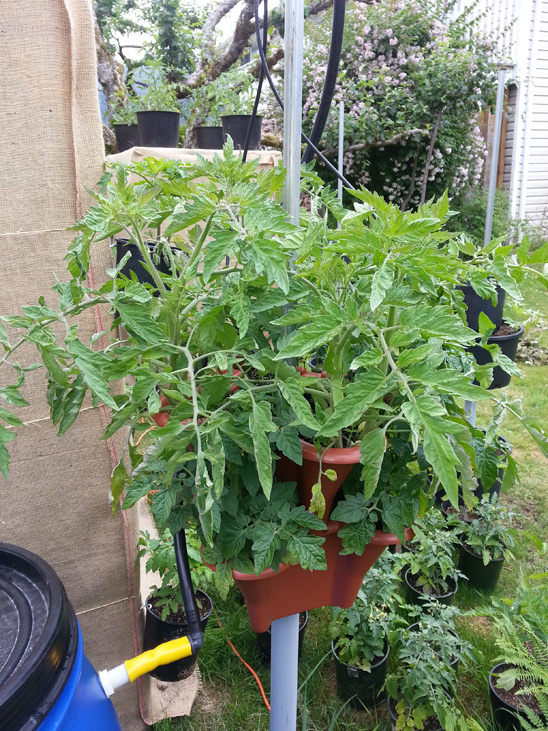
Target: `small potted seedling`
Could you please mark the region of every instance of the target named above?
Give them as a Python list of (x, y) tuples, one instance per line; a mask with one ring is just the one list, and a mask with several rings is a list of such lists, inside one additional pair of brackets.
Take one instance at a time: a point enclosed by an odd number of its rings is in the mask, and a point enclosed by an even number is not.
[[(169, 531), (164, 531), (159, 538), (154, 538), (147, 532), (142, 532), (139, 541), (140, 548), (139, 557), (146, 556), (146, 571), (156, 573), (160, 579), (160, 586), (154, 585), (145, 603), (145, 627), (143, 645), (145, 650), (153, 649), (161, 643), (187, 636), (189, 632), (179, 582), (173, 538)], [(199, 586), (211, 583), (212, 571), (202, 562), (200, 554), (200, 544), (195, 530), (186, 529), (187, 547), (195, 594), (204, 633), (213, 607), (211, 599)], [(194, 670), (199, 656), (196, 652), (190, 656), (158, 667), (150, 673), (156, 679), (169, 682), (179, 681), (190, 676)]]
[(123, 97), (121, 93), (117, 93), (116, 97), (109, 107), (109, 121), (112, 125), (115, 133), (118, 152), (122, 152), (132, 148), (141, 144), (136, 114), (137, 99), (130, 94)]
[(344, 700), (349, 700), (351, 705), (358, 708), (376, 706), (384, 697), (383, 690), (390, 647), (388, 641), (388, 634), (398, 620), (395, 611), (399, 598), (397, 591), (400, 580), (394, 569), (394, 562), (391, 554), (384, 554), (367, 574), (353, 606), (348, 609), (334, 608), (331, 630), (333, 639), (332, 646), (339, 695)]
[(137, 112), (137, 117), (141, 144), (146, 147), (164, 147), (177, 148), (179, 143), (180, 107), (179, 109), (175, 85), (166, 80), (165, 69), (161, 63), (152, 63), (147, 66), (150, 70), (144, 95), (140, 97), (141, 110)]
[(490, 499), (485, 498), (474, 507), (474, 516), (471, 521), (463, 524), (460, 537), (459, 560), (458, 568), (472, 587), (485, 591), (494, 591), (498, 582), (504, 561), (513, 558), (512, 550), (514, 545), (514, 538), (510, 529), (513, 515), (504, 506), (500, 505), (496, 495)]

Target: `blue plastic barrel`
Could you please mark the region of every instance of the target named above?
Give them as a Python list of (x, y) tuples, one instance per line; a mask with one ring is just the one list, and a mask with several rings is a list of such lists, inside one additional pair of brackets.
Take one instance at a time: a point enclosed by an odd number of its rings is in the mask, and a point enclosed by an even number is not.
[(95, 671), (84, 653), (81, 632), (73, 609), (67, 598), (63, 585), (51, 567), (39, 557), (19, 547), (0, 543), (0, 730), (8, 731), (122, 731), (112, 703), (106, 696)]

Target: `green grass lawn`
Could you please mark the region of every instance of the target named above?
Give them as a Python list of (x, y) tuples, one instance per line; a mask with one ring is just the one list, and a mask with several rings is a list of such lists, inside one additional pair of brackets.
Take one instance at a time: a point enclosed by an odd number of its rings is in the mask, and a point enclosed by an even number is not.
[[(226, 601), (213, 597), (224, 631), (218, 627), (215, 615), (211, 617), (199, 662), (203, 683), (190, 717), (165, 721), (155, 726), (155, 731), (254, 731), (269, 728), (269, 715), (254, 679), (229, 646), (225, 638), (225, 632), (243, 657), (257, 672), (269, 697), (269, 668), (261, 662), (245, 608), (239, 603), (236, 591), (232, 589)], [(330, 653), (329, 621), (331, 609), (324, 608), (310, 613), (299, 671), (301, 684), (312, 673), (306, 684), (306, 706), (303, 688), (299, 694), (298, 728), (304, 731), (350, 730), (387, 731), (390, 727), (384, 706), (371, 713), (344, 708), (331, 727), (343, 704), (337, 696), (335, 675)], [(504, 433), (513, 445), (513, 453), (520, 465), (520, 483), (502, 498), (518, 515), (516, 525), (548, 541), (548, 462), (514, 421), (505, 421)], [(459, 678), (459, 694), (468, 713), (489, 730), (487, 678), (496, 653), (489, 621), (480, 616), (460, 620), (459, 631), (462, 637), (471, 641), (478, 655), (478, 664), (461, 672)], [(546, 426), (548, 414), (548, 366), (522, 366), (525, 380), (514, 379), (506, 393), (522, 400), (524, 411)], [(546, 558), (541, 558), (526, 539), (517, 539), (516, 562), (505, 566), (495, 596), (512, 597), (521, 571), (527, 574), (546, 568)], [(548, 316), (548, 293), (527, 281), (523, 287), (527, 306)], [(488, 604), (489, 598), (461, 585), (456, 602), (464, 610)], [(548, 346), (548, 331), (541, 335), (543, 346)], [(487, 416), (483, 411), (478, 417), (479, 422)]]

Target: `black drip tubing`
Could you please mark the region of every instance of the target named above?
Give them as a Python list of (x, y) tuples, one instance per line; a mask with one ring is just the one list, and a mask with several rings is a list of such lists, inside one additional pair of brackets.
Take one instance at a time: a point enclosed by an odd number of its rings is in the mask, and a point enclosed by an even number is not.
[(6, 662), (0, 672), (0, 686), (9, 678), (19, 663), (27, 649), (32, 632), (33, 622), (32, 608), (25, 594), (17, 587), (11, 583), (6, 581), (0, 577), (0, 590), (5, 592), (16, 607), (19, 620), (19, 627), (17, 639)]
[[(278, 92), (268, 68), (265, 51), (259, 41), (260, 37), (259, 8), (260, 0), (255, 0), (254, 6), (255, 8), (255, 27), (258, 44), (258, 48), (264, 72), (274, 95), (283, 112), (284, 104)], [(307, 143), (314, 153), (336, 177), (340, 179), (345, 187), (354, 190), (354, 186), (342, 175), (339, 172), (319, 150), (313, 142), (301, 131), (302, 139)]]
[[(328, 63), (321, 98), (313, 128), (310, 135), (310, 139), (315, 145), (319, 144), (326, 124), (334, 94), (339, 68), (343, 40), (346, 0), (334, 0), (333, 9), (332, 31)], [(314, 151), (310, 144), (306, 148), (302, 158), (302, 163), (307, 163), (311, 161), (314, 155)]]
[[(264, 79), (264, 68), (261, 62), (261, 67), (252, 115), (247, 130), (243, 154), (243, 162), (246, 162), (252, 130), (257, 114), (258, 107), (262, 91), (262, 87)], [(266, 55), (266, 51), (268, 42), (268, 7), (267, 0), (263, 0), (264, 4), (263, 23), (263, 50)], [(260, 46), (260, 40), (257, 34), (257, 41)]]
[(204, 636), (202, 624), (194, 593), (188, 560), (185, 531), (182, 529), (174, 535), (174, 544), (177, 568), (185, 613), (190, 632), (189, 637), (191, 644), (193, 654), (197, 653), (203, 645)]

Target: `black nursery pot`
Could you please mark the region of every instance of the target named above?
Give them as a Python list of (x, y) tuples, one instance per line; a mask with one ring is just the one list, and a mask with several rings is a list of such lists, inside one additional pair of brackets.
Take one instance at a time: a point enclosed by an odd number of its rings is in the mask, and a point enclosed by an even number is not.
[(122, 152), (124, 151), (140, 145), (140, 141), (139, 128), (137, 124), (132, 125), (120, 124), (115, 124), (113, 127), (116, 139), (118, 152)]
[(194, 128), (197, 149), (223, 149), (223, 130), (221, 126), (199, 126)]
[(492, 668), (489, 677), (489, 695), (492, 714), (496, 727), (502, 731), (521, 731), (523, 727), (520, 722), (519, 718), (526, 718), (525, 713), (519, 710), (517, 706), (510, 704), (499, 695), (499, 691), (495, 685), (496, 679), (494, 676), (501, 673), (510, 666), (505, 663), (501, 663)]
[(459, 550), (459, 561), (458, 568), (464, 574), (469, 585), (481, 591), (490, 592), (496, 588), (501, 572), (504, 561), (504, 557), (491, 561), (486, 565), (484, 565), (482, 558), (472, 553), (465, 545), (461, 544)]
[(384, 699), (386, 694), (383, 687), (385, 681), (387, 662), (390, 650), (388, 643), (386, 641), (384, 655), (371, 665), (370, 673), (349, 665), (340, 660), (335, 649), (335, 643), (332, 641), (332, 653), (334, 658), (338, 692), (341, 699), (345, 701), (349, 700), (349, 705), (360, 710), (364, 706), (371, 708), (376, 706)]
[[(116, 263), (118, 265), (124, 256), (129, 252), (130, 257), (121, 269), (121, 273), (125, 276), (131, 279), (131, 272), (135, 274), (139, 282), (143, 284), (147, 283), (156, 286), (152, 276), (143, 266), (144, 260), (137, 245), (127, 239), (116, 239)], [(155, 265), (159, 272), (167, 275), (171, 274), (170, 262), (161, 256), (159, 263)], [(155, 243), (148, 243), (149, 249), (152, 254), (155, 247)]]
[(479, 316), (482, 311), (497, 328), (502, 324), (503, 312), (506, 292), (500, 285), (496, 285), (497, 297), (497, 304), (493, 305), (490, 299), (484, 299), (475, 292), (471, 285), (463, 285), (457, 288), (464, 293), (464, 302), (467, 308), (466, 315), (467, 325), (472, 329), (479, 333)]
[[(223, 136), (225, 143), (229, 134), (233, 141), (234, 149), (243, 149), (244, 147), (248, 128), (252, 115), (226, 115), (221, 117)], [(249, 144), (249, 150), (256, 150), (260, 149), (260, 145), (262, 124), (262, 116), (256, 116), (253, 122)]]
[(179, 135), (180, 113), (173, 111), (139, 111), (137, 115), (141, 145), (147, 147), (160, 147), (177, 148), (179, 143)]
[[(518, 343), (524, 332), (523, 326), (515, 332), (507, 335), (491, 336), (488, 340), (488, 344), (495, 344), (499, 346), (503, 354), (515, 363)], [(511, 375), (502, 370), (498, 365), (493, 370), (493, 380), (488, 389), (504, 388), (510, 383)], [(479, 345), (473, 345), (469, 349), (479, 365), (484, 365), (492, 363), (492, 357), (488, 351)]]
[(405, 598), (407, 603), (419, 606), (423, 605), (429, 601), (436, 600), (440, 603), (446, 605), (452, 605), (456, 593), (458, 589), (458, 582), (449, 578), (447, 580), (448, 584), (454, 587), (448, 593), (441, 595), (426, 595), (412, 585), (410, 581), (411, 578), (410, 569), (405, 572), (404, 578), (405, 588)]
[[(152, 649), (165, 642), (184, 637), (189, 633), (188, 624), (184, 621), (180, 622), (161, 619), (161, 612), (157, 613), (151, 604), (149, 598), (145, 606), (146, 610), (143, 646), (144, 651)], [(197, 663), (199, 653), (197, 653), (165, 665), (158, 666), (150, 675), (159, 680), (167, 682), (175, 682), (190, 677)], [(213, 602), (206, 593), (200, 590), (196, 590), (196, 598), (200, 605), (200, 616), (204, 634), (213, 608)]]
[[(255, 633), (257, 641), (257, 647), (261, 658), (265, 663), (270, 664), (271, 658), (271, 630), (270, 628), (265, 632), (259, 633)], [(300, 612), (299, 618), (298, 651), (299, 661), (301, 655), (306, 627), (308, 620), (308, 611)]]

